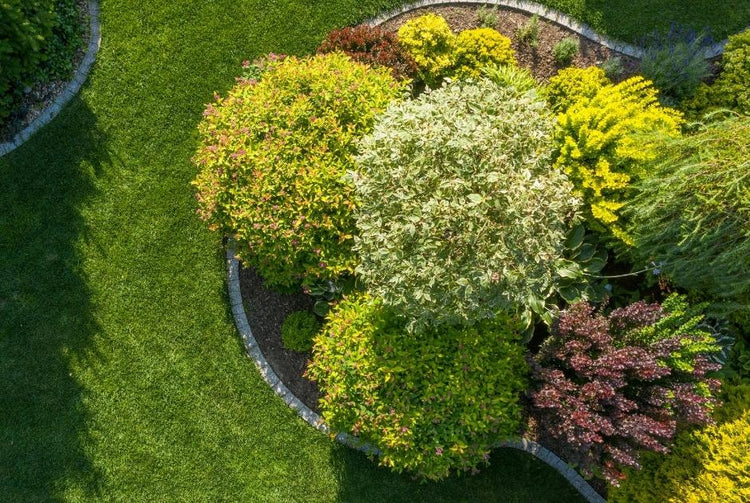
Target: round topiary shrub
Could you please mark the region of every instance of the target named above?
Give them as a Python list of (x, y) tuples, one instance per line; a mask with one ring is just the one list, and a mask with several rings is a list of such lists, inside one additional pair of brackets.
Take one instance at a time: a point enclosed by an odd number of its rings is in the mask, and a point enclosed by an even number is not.
[(552, 120), (546, 106), (533, 92), (521, 93), (511, 87), (501, 87), (487, 79), (476, 81), (456, 81), (411, 101), (391, 105), (371, 133), (361, 141), (355, 183), (361, 206), (357, 213), (357, 226), (361, 235), (355, 242), (362, 261), (358, 271), (365, 285), (389, 307), (410, 320), (409, 329), (433, 325), (471, 322), (494, 317), (499, 310), (528, 311), (531, 299), (545, 299), (550, 290), (556, 261), (561, 257), (566, 230), (579, 204), (566, 177), (552, 168), (549, 155)]
[(435, 14), (427, 14), (408, 21), (398, 31), (398, 41), (407, 51), (417, 64), (419, 76), (428, 86), (434, 87), (439, 84), (446, 72), (455, 65), (455, 53), (456, 37), (451, 30), (445, 19)]
[(432, 480), (444, 478), (452, 471), (473, 469), (488, 458), (493, 444), (518, 432), (521, 415), (519, 396), (525, 387), (526, 365), (523, 356), (523, 347), (517, 341), (520, 328), (517, 320), (504, 316), (482, 322), (470, 328), (449, 327), (415, 336), (406, 333), (402, 323), (382, 308), (382, 303), (367, 296), (356, 296), (345, 299), (334, 309), (322, 331), (316, 338), (308, 375), (319, 384), (322, 392), (321, 407), (324, 419), (333, 431), (351, 432), (361, 440), (380, 449), (380, 463), (397, 471), (407, 470)]
[(353, 187), (345, 176), (353, 167), (355, 140), (371, 129), (376, 115), (402, 94), (403, 86), (395, 81), (387, 68), (374, 69), (353, 61), (343, 54), (328, 54), (300, 59), (270, 60), (260, 81), (241, 79), (225, 98), (217, 97), (215, 103), (208, 105), (199, 126), (200, 146), (194, 160), (201, 169), (195, 181), (200, 214), (212, 227), (236, 237), (238, 256), (257, 269), (269, 285), (291, 286), (352, 273), (358, 261), (352, 249), (355, 230)]
[(452, 73), (461, 78), (469, 76), (477, 77), (481, 74), (481, 69), (490, 65), (517, 65), (515, 55), (509, 38), (490, 28), (479, 28), (461, 31), (456, 39), (455, 50), (455, 68)]
[(288, 315), (285, 319), (281, 327), (282, 343), (288, 349), (300, 352), (307, 352), (312, 349), (313, 339), (320, 329), (320, 322), (315, 314), (305, 311), (295, 311)]
[(601, 88), (612, 83), (601, 68), (591, 66), (587, 68), (572, 67), (563, 69), (553, 76), (542, 90), (542, 94), (545, 98), (554, 112), (560, 113), (564, 112), (574, 104), (579, 101), (593, 98)]

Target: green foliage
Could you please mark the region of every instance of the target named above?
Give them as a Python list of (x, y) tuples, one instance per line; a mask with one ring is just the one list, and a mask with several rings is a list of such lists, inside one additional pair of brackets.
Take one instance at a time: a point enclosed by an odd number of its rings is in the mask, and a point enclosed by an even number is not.
[(501, 87), (511, 87), (521, 92), (533, 91), (537, 89), (537, 83), (531, 72), (525, 68), (513, 65), (490, 65), (482, 68), (482, 74), (489, 79)]
[(492, 445), (499, 440), (515, 434), (520, 426), (521, 408), (518, 399), (525, 386), (526, 365), (523, 356), (523, 348), (517, 341), (520, 328), (517, 320), (504, 316), (482, 322), (470, 328), (447, 327), (419, 335), (407, 334), (402, 323), (384, 310), (380, 301), (362, 296), (347, 298), (333, 310), (315, 344), (307, 375), (319, 383), (323, 396), (320, 403), (324, 419), (333, 431), (350, 432), (381, 450), (380, 463), (397, 471), (407, 470), (427, 479), (443, 479), (451, 472), (472, 469), (487, 460)]
[(354, 271), (357, 261), (352, 249), (355, 228), (353, 188), (344, 176), (352, 169), (356, 139), (371, 130), (375, 115), (402, 94), (402, 88), (385, 68), (373, 69), (353, 61), (341, 54), (327, 54), (301, 59), (289, 58), (271, 63), (259, 82), (242, 80), (223, 98), (217, 96), (214, 104), (208, 105), (199, 128), (201, 143), (194, 160), (201, 170), (193, 184), (198, 190), (199, 214), (215, 229), (236, 235), (239, 257), (255, 267), (270, 285), (289, 286), (334, 278)]
[(320, 323), (316, 315), (306, 311), (296, 311), (289, 314), (285, 319), (281, 327), (282, 341), (285, 348), (300, 352), (307, 352), (312, 349), (313, 339), (320, 329)]
[(623, 229), (620, 219), (620, 210), (627, 199), (632, 183), (641, 179), (645, 175), (644, 164), (657, 156), (661, 139), (665, 137), (676, 137), (680, 135), (681, 116), (677, 111), (659, 106), (657, 99), (657, 91), (646, 81), (639, 77), (634, 77), (616, 85), (603, 86), (592, 98), (577, 101), (559, 116), (555, 134), (556, 156), (555, 166), (565, 171), (574, 183), (577, 195), (583, 198), (587, 206), (587, 219), (592, 229), (612, 236), (628, 245), (632, 243), (631, 239)]
[(608, 500), (614, 503), (623, 502), (659, 503), (663, 502), (678, 503), (720, 502), (739, 503), (750, 501), (750, 385), (725, 389), (723, 393), (728, 399), (726, 405), (715, 412), (719, 424), (679, 434), (669, 455), (647, 454), (643, 456), (641, 469), (630, 471), (620, 487), (610, 491)]
[(624, 73), (624, 69), (621, 57), (617, 56), (609, 58), (600, 65), (599, 66), (604, 72), (606, 77), (611, 80), (616, 80)]
[(710, 76), (710, 66), (703, 53), (710, 39), (704, 34), (697, 34), (690, 30), (673, 27), (666, 33), (655, 33), (645, 38), (642, 43), (643, 53), (641, 58), (640, 71), (645, 78), (653, 82), (654, 86), (661, 91), (660, 99), (678, 103), (692, 97), (704, 78)]
[(417, 64), (419, 76), (428, 86), (436, 87), (448, 70), (455, 65), (455, 56), (456, 37), (451, 30), (445, 19), (433, 14), (427, 14), (414, 19), (410, 20), (400, 27), (398, 34), (399, 43), (406, 49)]
[(566, 66), (570, 65), (580, 49), (579, 42), (576, 38), (570, 37), (565, 37), (553, 46), (553, 55), (558, 66)]
[(691, 110), (706, 111), (717, 108), (731, 108), (746, 114), (750, 114), (750, 28), (738, 34), (730, 36), (722, 57), (722, 70), (715, 82), (711, 85), (702, 84), (696, 93), (695, 97), (688, 106)]
[(498, 20), (498, 10), (496, 6), (492, 7), (482, 5), (477, 11), (477, 17), (479, 21), (481, 27), (488, 28), (495, 28), (497, 24)]
[(735, 314), (750, 314), (750, 168), (750, 118), (744, 117), (716, 123), (695, 134), (661, 146), (662, 154), (650, 169), (649, 175), (638, 185), (638, 194), (631, 202), (626, 214), (630, 221), (629, 232), (637, 246), (633, 253), (640, 262), (656, 261), (663, 272), (678, 286), (705, 297), (734, 302)]
[(539, 16), (535, 14), (528, 20), (526, 24), (516, 30), (516, 37), (520, 43), (525, 44), (532, 48), (536, 48), (538, 47), (540, 31), (539, 20)]
[(574, 104), (580, 101), (592, 99), (604, 86), (611, 84), (610, 80), (606, 77), (604, 70), (594, 66), (583, 69), (572, 67), (559, 70), (557, 74), (549, 79), (548, 83), (541, 92), (554, 112), (561, 113), (565, 112)]
[(490, 28), (479, 28), (461, 31), (456, 39), (455, 50), (455, 68), (451, 72), (460, 78), (470, 76), (479, 77), (482, 68), (489, 65), (516, 65), (515, 55), (509, 38)]
[(499, 309), (542, 312), (540, 300), (550, 296), (557, 259), (561, 257), (565, 232), (579, 204), (565, 175), (550, 167), (550, 137), (553, 123), (545, 104), (533, 93), (522, 93), (511, 87), (501, 88), (486, 78), (479, 81), (455, 81), (412, 101), (391, 105), (371, 133), (361, 141), (355, 185), (361, 204), (356, 220), (360, 235), (355, 244), (362, 261), (358, 271), (362, 280), (389, 307), (411, 320), (409, 329), (435, 324), (471, 323), (481, 318), (493, 318)]

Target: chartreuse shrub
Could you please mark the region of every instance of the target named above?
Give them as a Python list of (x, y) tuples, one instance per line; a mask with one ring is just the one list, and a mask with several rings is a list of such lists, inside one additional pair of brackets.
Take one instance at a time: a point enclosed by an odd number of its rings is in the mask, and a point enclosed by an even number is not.
[(355, 228), (353, 186), (344, 177), (352, 168), (356, 139), (371, 130), (375, 115), (402, 94), (403, 87), (395, 81), (387, 68), (372, 69), (341, 54), (329, 54), (301, 59), (292, 57), (269, 62), (261, 80), (240, 80), (228, 95), (207, 106), (203, 121), (199, 124), (200, 146), (194, 160), (201, 169), (195, 181), (200, 214), (213, 228), (235, 236), (238, 244), (238, 255), (247, 263), (257, 268), (268, 284), (286, 286), (326, 279), (353, 272), (358, 260), (352, 250)]
[(544, 300), (551, 295), (563, 249), (566, 231), (580, 203), (571, 193), (572, 187), (564, 175), (551, 167), (550, 145), (553, 122), (544, 102), (533, 93), (523, 92), (484, 79), (476, 81), (456, 81), (406, 102), (392, 104), (371, 133), (360, 141), (355, 184), (361, 206), (357, 213), (358, 236), (355, 247), (362, 261), (358, 271), (364, 284), (390, 308), (409, 320), (409, 330), (432, 325), (466, 323), (495, 316), (499, 309), (527, 313), (544, 311)]
[(641, 470), (627, 470), (627, 477), (620, 486), (609, 493), (609, 501), (616, 503), (634, 502), (645, 503), (698, 503), (705, 502), (742, 503), (750, 501), (750, 385), (731, 387), (721, 394), (728, 396), (728, 402), (715, 413), (718, 424), (679, 434), (668, 456), (646, 454), (642, 457)]
[(398, 41), (407, 51), (417, 64), (419, 76), (427, 85), (434, 87), (439, 84), (442, 78), (455, 64), (455, 57), (456, 37), (451, 30), (445, 19), (440, 16), (430, 13), (408, 21), (398, 29)]
[(491, 65), (516, 65), (515, 55), (509, 38), (490, 28), (479, 28), (461, 31), (456, 39), (455, 50), (455, 67), (452, 72), (456, 77), (461, 78), (469, 76), (478, 77), (482, 68)]
[(562, 69), (548, 81), (547, 85), (543, 87), (542, 94), (545, 98), (554, 112), (561, 113), (566, 111), (574, 104), (580, 101), (592, 99), (602, 88), (612, 83), (605, 75), (605, 70), (593, 66), (585, 68), (574, 67)]
[(722, 56), (721, 71), (713, 85), (701, 84), (689, 106), (693, 110), (705, 111), (715, 108), (727, 108), (734, 109), (746, 114), (750, 114), (750, 28), (741, 33), (730, 36)]
[(708, 423), (720, 382), (705, 376), (707, 372), (719, 368), (707, 358), (719, 349), (708, 333), (695, 328), (691, 311), (679, 312), (681, 299), (675, 299), (670, 305), (660, 306), (641, 302), (614, 311), (608, 316), (598, 313), (587, 303), (576, 303), (562, 314), (552, 330), (552, 334), (532, 361), (532, 379), (534, 383), (531, 399), (543, 433), (557, 439), (563, 446), (563, 455), (587, 476), (598, 475), (616, 486), (622, 478), (624, 467), (638, 467), (640, 451), (667, 452), (679, 425)]
[(523, 347), (518, 343), (519, 325), (518, 320), (503, 314), (470, 327), (447, 327), (417, 335), (406, 333), (402, 320), (389, 314), (380, 301), (365, 295), (346, 298), (331, 312), (321, 334), (316, 337), (308, 375), (319, 384), (322, 393), (321, 406), (323, 417), (332, 430), (349, 432), (380, 450), (380, 463), (397, 471), (407, 470), (427, 479), (442, 479), (454, 471), (472, 470), (488, 459), (493, 443), (518, 433), (521, 415), (520, 394), (525, 388), (526, 365), (523, 356)]
[(366, 64), (391, 68), (396, 79), (415, 78), (417, 70), (416, 63), (402, 46), (398, 42), (396, 34), (385, 30), (379, 27), (372, 27), (364, 25), (353, 27), (348, 27), (331, 31), (318, 48), (318, 53), (328, 53), (338, 51), (344, 52), (354, 60)]
[(320, 328), (320, 323), (316, 315), (307, 311), (294, 311), (287, 316), (282, 324), (281, 331), (283, 345), (288, 349), (300, 352), (306, 352), (311, 350), (313, 342), (313, 338), (318, 332)]
[(677, 285), (692, 292), (716, 299), (735, 302), (738, 309), (750, 315), (750, 184), (750, 118), (744, 116), (713, 124), (693, 135), (664, 144), (662, 154), (638, 187), (638, 193), (632, 200), (626, 213), (630, 222), (628, 230), (636, 245), (634, 254), (640, 262), (656, 261), (664, 273)]
[(611, 236), (628, 245), (632, 244), (632, 238), (624, 231), (620, 210), (627, 200), (632, 184), (646, 176), (645, 163), (656, 158), (663, 138), (674, 138), (680, 136), (681, 114), (673, 109), (660, 106), (657, 99), (657, 90), (641, 77), (634, 77), (621, 83), (602, 87), (592, 98), (577, 101), (559, 116), (555, 134), (556, 158), (554, 166), (565, 171), (574, 184), (576, 194), (585, 200), (588, 223), (592, 229)]

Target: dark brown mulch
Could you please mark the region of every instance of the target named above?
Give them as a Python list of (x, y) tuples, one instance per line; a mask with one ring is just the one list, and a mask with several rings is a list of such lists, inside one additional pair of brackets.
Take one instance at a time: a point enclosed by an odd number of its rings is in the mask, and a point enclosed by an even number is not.
[(39, 82), (32, 85), (23, 90), (23, 95), (8, 119), (4, 123), (0, 123), (0, 142), (12, 141), (15, 135), (19, 133), (41, 115), (47, 107), (51, 105), (58, 96), (63, 93), (72, 79), (76, 70), (84, 59), (90, 38), (89, 9), (88, 0), (78, 0), (79, 18), (81, 38), (81, 43), (73, 59), (73, 72), (68, 79), (60, 79), (44, 83)]
[(319, 412), (318, 403), (320, 395), (317, 385), (303, 377), (310, 355), (286, 349), (281, 342), (281, 327), (285, 318), (291, 313), (298, 310), (312, 310), (313, 303), (310, 297), (301, 293), (297, 294), (282, 294), (263, 286), (262, 280), (253, 269), (240, 267), (240, 287), (247, 317), (253, 334), (265, 358), (282, 381), (293, 394), (314, 411)]
[[(498, 7), (497, 12), (498, 23), (495, 27), (500, 33), (510, 38), (520, 66), (530, 69), (537, 79), (545, 82), (561, 68), (556, 64), (553, 53), (553, 46), (565, 37), (573, 37), (579, 41), (580, 51), (573, 61), (572, 66), (585, 67), (600, 64), (612, 57), (621, 57), (624, 71), (621, 78), (635, 74), (639, 66), (637, 60), (623, 54), (613, 51), (552, 22), (539, 18), (540, 30), (537, 47), (533, 48), (517, 41), (516, 31), (527, 24), (532, 15), (507, 8)], [(382, 24), (383, 29), (395, 31), (407, 21), (430, 12), (444, 17), (453, 31), (457, 33), (464, 30), (480, 27), (479, 19), (477, 13), (480, 7), (476, 5), (456, 5), (452, 6), (438, 6), (421, 8), (402, 14)]]

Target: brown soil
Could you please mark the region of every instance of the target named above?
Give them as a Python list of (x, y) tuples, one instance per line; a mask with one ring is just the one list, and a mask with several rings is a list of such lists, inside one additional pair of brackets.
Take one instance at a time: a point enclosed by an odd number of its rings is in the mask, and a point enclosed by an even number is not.
[[(0, 142), (12, 141), (14, 136), (24, 129), (43, 113), (46, 108), (51, 105), (58, 96), (63, 93), (73, 77), (72, 73), (69, 79), (56, 80), (46, 83), (36, 83), (24, 89), (23, 95), (15, 110), (4, 124), (0, 122)], [(79, 12), (79, 21), (81, 28), (81, 44), (76, 53), (73, 60), (74, 73), (84, 59), (90, 38), (89, 8), (87, 0), (77, 0)]]

